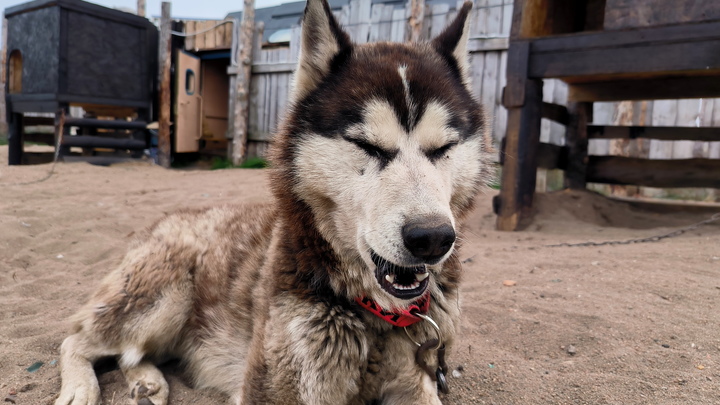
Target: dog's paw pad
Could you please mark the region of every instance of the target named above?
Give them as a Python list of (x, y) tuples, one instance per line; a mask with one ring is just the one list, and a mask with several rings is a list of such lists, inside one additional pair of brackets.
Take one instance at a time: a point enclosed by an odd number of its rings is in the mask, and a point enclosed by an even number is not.
[(157, 384), (141, 381), (137, 381), (130, 393), (130, 399), (137, 399), (136, 404), (139, 405), (156, 405), (147, 397), (151, 397), (159, 392), (161, 387)]

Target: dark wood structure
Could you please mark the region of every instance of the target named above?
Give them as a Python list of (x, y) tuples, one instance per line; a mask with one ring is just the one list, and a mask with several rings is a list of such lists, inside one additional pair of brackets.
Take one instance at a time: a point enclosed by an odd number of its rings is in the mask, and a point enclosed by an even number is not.
[[(10, 164), (20, 164), (23, 160), (23, 127), (24, 113), (43, 112), (55, 113), (72, 105), (80, 106), (93, 115), (146, 122), (152, 119), (157, 72), (158, 39), (156, 27), (145, 18), (78, 0), (36, 0), (6, 9), (8, 66), (7, 111), (9, 124)], [(92, 145), (112, 148), (143, 149), (147, 140), (118, 142), (111, 139), (106, 146), (101, 140), (86, 138)], [(104, 122), (80, 123), (76, 125), (91, 132), (104, 127)], [(64, 146), (85, 146), (81, 137)], [(136, 122), (126, 128), (119, 128), (126, 131), (139, 127)]]
[[(507, 83), (502, 100), (508, 111), (508, 126), (502, 152), (503, 169), (500, 194), (494, 203), (498, 217), (497, 226), (500, 230), (520, 229), (531, 213), (537, 166), (564, 169), (566, 186), (570, 188), (585, 188), (587, 182), (640, 185), (658, 187), (720, 187), (720, 161), (703, 159), (653, 161), (620, 157), (588, 157), (588, 138), (650, 138), (670, 140), (720, 140), (720, 129), (696, 128), (592, 127), (592, 101), (607, 101), (720, 97), (720, 4), (715, 0), (515, 0), (507, 67)], [(542, 82), (543, 78), (558, 78), (569, 84), (568, 106), (542, 103)], [(541, 117), (567, 125), (566, 145), (562, 147), (539, 143)]]

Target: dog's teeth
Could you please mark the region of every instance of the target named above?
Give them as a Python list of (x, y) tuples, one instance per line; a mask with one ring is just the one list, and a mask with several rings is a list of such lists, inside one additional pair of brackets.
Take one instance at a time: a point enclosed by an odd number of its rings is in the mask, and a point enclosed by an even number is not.
[(417, 274), (415, 276), (417, 281), (421, 281), (420, 282), (426, 279), (429, 275), (429, 273), (427, 272), (419, 274)]
[(387, 274), (385, 277), (385, 278), (390, 284), (394, 283), (395, 276), (393, 275)]

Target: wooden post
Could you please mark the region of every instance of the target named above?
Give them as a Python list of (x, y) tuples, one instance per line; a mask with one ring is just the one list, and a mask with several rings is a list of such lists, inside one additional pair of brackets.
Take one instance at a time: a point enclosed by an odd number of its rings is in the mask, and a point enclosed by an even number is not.
[(525, 225), (524, 221), (530, 217), (534, 192), (536, 184), (537, 158), (537, 152), (540, 136), (542, 112), (542, 80), (536, 79), (527, 79), (524, 84), (523, 105), (519, 107), (508, 107), (508, 123), (504, 150), (502, 151), (504, 160), (499, 199), (493, 203), (498, 210), (497, 229), (505, 231), (515, 231)]
[(249, 95), (252, 63), (253, 37), (254, 30), (255, 8), (254, 0), (244, 0), (243, 14), (239, 38), (240, 43), (237, 60), (238, 66), (237, 74), (235, 82), (235, 92), (236, 96), (233, 113), (234, 117), (233, 122), (234, 122), (232, 146), (232, 161), (234, 165), (240, 165), (246, 156), (249, 114)]
[(143, 17), (145, 17), (146, 13), (146, 0), (137, 0), (137, 15)]
[(592, 103), (588, 102), (568, 102), (568, 110), (570, 114), (570, 122), (567, 127), (566, 136), (566, 145), (568, 148), (568, 160), (565, 179), (565, 186), (571, 189), (586, 189), (586, 178), (588, 158), (588, 142), (587, 123), (591, 121), (592, 111)]
[(3, 18), (2, 25), (2, 44), (0, 44), (0, 134), (7, 133), (8, 127), (9, 111), (6, 115), (6, 81), (7, 71), (6, 67), (7, 63), (8, 54), (7, 45), (7, 19)]
[(408, 34), (407, 38), (412, 42), (419, 42), (421, 38), (424, 15), (425, 4), (425, 0), (410, 0), (410, 14), (408, 18)]
[(171, 80), (170, 76), (171, 64), (171, 25), (172, 21), (171, 16), (171, 2), (162, 2), (161, 10), (159, 56), (159, 82), (160, 86), (159, 91), (159, 119), (158, 142), (158, 164), (169, 169), (171, 162), (171, 134), (170, 130), (171, 116), (171, 93), (170, 84)]

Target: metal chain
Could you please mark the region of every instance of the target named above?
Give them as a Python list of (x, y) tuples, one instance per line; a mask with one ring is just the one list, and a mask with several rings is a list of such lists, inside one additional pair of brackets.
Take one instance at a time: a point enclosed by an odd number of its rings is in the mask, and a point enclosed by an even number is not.
[(685, 233), (717, 221), (720, 221), (720, 213), (716, 213), (708, 219), (702, 221), (686, 227), (684, 227), (668, 233), (644, 238), (621, 240), (597, 242), (568, 243), (564, 243), (548, 245), (544, 245), (543, 247), (553, 248), (558, 247), (593, 247), (617, 245), (628, 245), (638, 243), (643, 243), (656, 242), (665, 239), (679, 236)]

